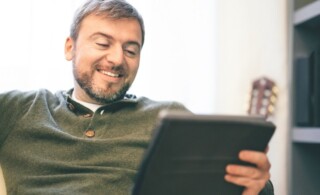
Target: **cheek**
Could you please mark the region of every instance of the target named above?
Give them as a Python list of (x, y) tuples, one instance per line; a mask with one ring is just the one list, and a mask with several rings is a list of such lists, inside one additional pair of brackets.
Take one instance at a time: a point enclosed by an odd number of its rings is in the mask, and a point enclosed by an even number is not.
[(77, 64), (78, 63), (84, 64), (87, 63), (92, 63), (99, 60), (99, 59), (103, 58), (103, 55), (104, 53), (100, 51), (98, 51), (88, 43), (87, 45), (83, 46), (80, 45), (76, 50), (75, 55)]
[(77, 53), (77, 54), (74, 59), (75, 59), (74, 62), (76, 67), (81, 69), (84, 70), (90, 70), (95, 67), (93, 66), (96, 64), (97, 64), (100, 59), (99, 56), (93, 55), (89, 52), (80, 52), (82, 53)]
[(136, 74), (139, 68), (139, 59), (135, 60), (132, 60), (130, 63), (130, 68), (132, 73)]
[(136, 76), (138, 71), (139, 65), (134, 65), (136, 66), (132, 66), (130, 69), (130, 80), (134, 80)]

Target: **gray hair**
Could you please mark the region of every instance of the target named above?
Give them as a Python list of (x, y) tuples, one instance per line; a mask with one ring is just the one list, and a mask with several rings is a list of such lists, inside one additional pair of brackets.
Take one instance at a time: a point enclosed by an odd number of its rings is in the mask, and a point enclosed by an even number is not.
[(132, 18), (138, 20), (139, 23), (141, 28), (142, 36), (142, 46), (144, 42), (145, 31), (143, 19), (136, 9), (130, 4), (128, 3), (124, 0), (89, 0), (85, 3), (76, 11), (71, 27), (70, 35), (73, 40), (77, 40), (82, 20), (89, 15), (92, 14), (107, 16), (107, 17), (115, 19)]

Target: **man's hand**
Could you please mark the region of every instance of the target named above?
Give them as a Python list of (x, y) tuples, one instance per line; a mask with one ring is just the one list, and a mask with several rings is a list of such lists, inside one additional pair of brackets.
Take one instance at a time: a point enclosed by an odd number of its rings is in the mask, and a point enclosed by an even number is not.
[(265, 185), (270, 178), (270, 174), (269, 171), (271, 166), (266, 153), (261, 152), (244, 150), (239, 153), (240, 160), (252, 163), (256, 165), (256, 167), (252, 167), (239, 165), (227, 165), (226, 169), (227, 174), (225, 176), (225, 180), (229, 182), (233, 183), (237, 185), (244, 186), (245, 188), (242, 195), (258, 195), (261, 190), (265, 187)]

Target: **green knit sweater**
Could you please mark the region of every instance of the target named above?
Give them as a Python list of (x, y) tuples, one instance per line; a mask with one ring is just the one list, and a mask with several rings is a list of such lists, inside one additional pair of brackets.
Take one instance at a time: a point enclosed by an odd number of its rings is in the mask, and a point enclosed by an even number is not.
[(147, 146), (159, 112), (163, 109), (187, 110), (182, 105), (174, 102), (157, 102), (144, 98), (130, 97), (98, 109), (95, 113), (72, 100), (67, 93), (61, 92), (53, 94), (45, 90), (26, 92), (13, 91), (0, 95), (0, 160), (7, 188), (8, 194), (96, 194), (126, 195), (130, 193), (141, 158)]
[[(140, 163), (143, 154), (148, 145), (159, 112), (164, 109), (188, 111), (183, 105), (175, 102), (155, 102), (143, 97), (139, 99), (129, 95), (124, 99), (99, 108), (95, 113), (71, 99), (69, 94), (65, 92), (54, 93), (44, 90), (29, 92), (12, 91), (0, 95), (0, 162), (5, 179), (8, 195), (21, 194), (25, 195), (76, 194), (90, 194), (129, 195), (134, 182), (134, 178)], [(260, 194), (273, 195), (273, 188), (270, 181)]]

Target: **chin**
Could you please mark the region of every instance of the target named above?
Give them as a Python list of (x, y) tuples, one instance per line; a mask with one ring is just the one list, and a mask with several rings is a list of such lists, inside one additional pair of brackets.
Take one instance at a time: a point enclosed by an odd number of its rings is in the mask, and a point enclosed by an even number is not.
[(98, 103), (101, 104), (106, 104), (110, 103), (123, 99), (130, 86), (131, 85), (127, 84), (122, 87), (116, 90), (114, 89), (101, 89), (101, 88), (90, 90), (92, 89), (88, 88), (84, 89), (88, 95), (92, 99)]

